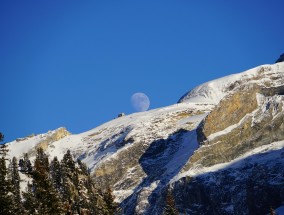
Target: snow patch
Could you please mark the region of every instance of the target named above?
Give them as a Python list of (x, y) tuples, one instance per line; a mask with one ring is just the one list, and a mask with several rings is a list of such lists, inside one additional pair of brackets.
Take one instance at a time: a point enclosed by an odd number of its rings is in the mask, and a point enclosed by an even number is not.
[[(284, 148), (284, 141), (277, 141), (279, 142), (274, 142), (268, 145), (264, 145), (254, 149), (229, 162), (225, 163), (218, 164), (208, 167), (194, 167), (186, 171), (179, 174), (175, 177), (172, 179), (170, 183), (172, 183), (184, 177), (190, 176), (191, 177), (196, 177), (203, 174), (211, 172), (215, 172), (219, 170), (224, 169), (228, 167), (232, 168), (236, 168), (242, 165), (246, 162), (246, 159), (253, 155), (257, 155), (258, 154), (260, 155), (264, 153), (276, 151), (281, 149)], [(258, 158), (258, 162), (264, 162), (271, 159), (277, 159), (277, 157), (281, 158), (281, 154), (280, 151), (277, 155), (273, 154), (265, 154), (265, 156), (259, 156)]]

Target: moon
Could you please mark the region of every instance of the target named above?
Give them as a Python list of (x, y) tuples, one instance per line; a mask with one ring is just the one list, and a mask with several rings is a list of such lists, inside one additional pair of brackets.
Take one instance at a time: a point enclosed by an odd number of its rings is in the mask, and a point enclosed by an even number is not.
[(148, 110), (148, 109), (150, 105), (150, 101), (147, 95), (143, 93), (136, 93), (131, 96), (131, 103), (133, 107), (136, 111), (140, 112)]

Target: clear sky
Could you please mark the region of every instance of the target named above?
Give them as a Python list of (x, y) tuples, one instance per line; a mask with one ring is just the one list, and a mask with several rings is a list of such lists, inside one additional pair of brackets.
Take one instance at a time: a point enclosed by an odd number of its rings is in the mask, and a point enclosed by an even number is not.
[(5, 140), (8, 141), (34, 133), (42, 133), (63, 126), (73, 133), (86, 131), (114, 118), (121, 112), (128, 114), (135, 112), (129, 100), (134, 92), (142, 92), (148, 95), (151, 101), (150, 109), (166, 106), (175, 103), (186, 92), (197, 85), (216, 78), (246, 70), (259, 65), (273, 63), (284, 51), (284, 0), (220, 0), (214, 1), (170, 0), (95, 0), (89, 1), (55, 0), (0, 0), (0, 71), (1, 89), (0, 112), (0, 129), (5, 135)]

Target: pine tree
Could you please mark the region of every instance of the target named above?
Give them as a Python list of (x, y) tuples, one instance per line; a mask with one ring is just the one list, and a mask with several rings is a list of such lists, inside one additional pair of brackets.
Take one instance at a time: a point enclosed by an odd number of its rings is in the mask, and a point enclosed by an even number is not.
[(86, 184), (87, 192), (89, 193), (87, 193), (89, 200), (89, 209), (91, 214), (102, 214), (98, 212), (101, 211), (98, 205), (98, 197), (99, 195), (96, 189), (95, 190), (94, 182), (89, 175), (86, 180)]
[[(14, 214), (13, 207), (12, 208), (13, 203), (11, 193), (11, 184), (7, 177), (8, 171), (6, 165), (6, 160), (7, 148), (5, 144), (4, 144), (0, 146), (0, 156), (1, 154), (0, 161), (0, 214), (6, 214), (4, 215)], [(3, 141), (4, 136), (1, 132), (0, 135), (0, 141)]]
[(35, 215), (39, 213), (38, 212), (37, 210), (39, 202), (37, 200), (33, 191), (33, 185), (28, 182), (26, 190), (27, 191), (23, 193), (23, 204), (25, 211), (26, 214), (31, 214)]
[(1, 157), (0, 160), (0, 214), (5, 214), (10, 215), (8, 214), (13, 214), (13, 210), (11, 206), (13, 205), (12, 197), (11, 194), (10, 189), (11, 191), (11, 185), (7, 178), (7, 173), (8, 173), (6, 165), (6, 162), (4, 157)]
[(49, 176), (49, 163), (47, 155), (43, 152), (43, 149), (39, 148), (37, 152), (36, 158), (34, 164), (34, 169), (32, 174), (33, 180), (32, 189), (34, 193), (34, 195), (38, 203), (39, 203), (37, 209), (40, 215), (41, 214), (58, 214), (62, 213), (63, 209), (63, 207), (59, 194), (55, 188), (54, 189), (53, 184)]
[(175, 205), (175, 201), (173, 196), (171, 192), (168, 192), (166, 198), (166, 205), (164, 209), (164, 213), (162, 214), (167, 215), (177, 215), (179, 214), (177, 209)]
[[(8, 149), (6, 143), (2, 144), (0, 146), (0, 156), (6, 159), (7, 154), (9, 150)], [(1, 139), (3, 137), (2, 135)]]
[(55, 189), (57, 189), (59, 192), (62, 186), (62, 182), (61, 167), (60, 163), (57, 158), (58, 157), (54, 157), (54, 158), (50, 164), (50, 172), (51, 176)]
[(68, 168), (65, 167), (67, 166), (62, 165), (62, 162), (61, 165), (61, 171), (62, 177), (61, 192), (63, 199), (66, 200), (71, 201), (72, 197), (71, 192), (71, 185), (70, 178), (69, 178), (71, 173), (70, 173)]
[(271, 207), (270, 208), (270, 215), (276, 215), (276, 214), (275, 210)]
[(80, 171), (80, 173), (86, 176), (89, 176), (90, 175), (87, 165), (80, 160), (81, 159), (77, 159), (77, 161)]
[(4, 139), (4, 136), (0, 131), (0, 141), (1, 143)]
[[(61, 161), (59, 162), (56, 156), (49, 165), (48, 158), (42, 149), (38, 149), (31, 176), (33, 180), (32, 184), (28, 184), (28, 188), (23, 194), (23, 201), (25, 210), (27, 214), (81, 214), (79, 215), (88, 214), (112, 215), (117, 213), (117, 204), (116, 204), (109, 188), (105, 193), (96, 188), (94, 180), (91, 178), (90, 173), (86, 165), (78, 159), (75, 163), (69, 149)], [(61, 202), (59, 198), (63, 199)]]
[(13, 195), (12, 194), (14, 208), (14, 212), (18, 214), (23, 212), (22, 202), (21, 201), (20, 182), (20, 176), (18, 170), (18, 162), (16, 158), (14, 156), (9, 165), (9, 171), (8, 173), (9, 179), (11, 183), (11, 191)]
[(108, 187), (106, 191), (103, 194), (103, 198), (105, 202), (106, 206), (107, 212), (108, 215), (112, 215), (116, 214), (118, 207), (117, 203), (114, 202), (114, 197), (113, 197), (111, 189)]
[(77, 188), (79, 183), (78, 180), (78, 174), (75, 167), (75, 162), (70, 152), (70, 150), (69, 150), (64, 154), (63, 158), (60, 163), (61, 167), (62, 181), (61, 193), (62, 197), (65, 201), (64, 205), (68, 205), (68, 207), (71, 207), (72, 214), (75, 213), (79, 213), (79, 197), (78, 190)]
[(30, 175), (32, 172), (32, 166), (27, 153), (25, 153), (23, 159), (20, 159), (19, 162), (20, 171), (23, 173)]
[(88, 191), (85, 185), (85, 183), (86, 177), (82, 175), (78, 177), (78, 184), (77, 188), (78, 192), (78, 207), (80, 211), (82, 211), (88, 212), (89, 210), (89, 198)]
[(66, 166), (71, 172), (74, 172), (75, 170), (75, 162), (71, 154), (70, 150), (68, 150), (64, 155), (62, 160), (62, 164)]

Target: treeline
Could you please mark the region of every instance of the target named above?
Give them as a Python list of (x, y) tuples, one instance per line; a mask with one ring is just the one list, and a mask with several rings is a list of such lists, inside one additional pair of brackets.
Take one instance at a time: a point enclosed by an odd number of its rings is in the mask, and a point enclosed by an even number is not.
[[(0, 148), (0, 214), (6, 215), (15, 214), (29, 215), (33, 214), (46, 215), (59, 215), (63, 214), (70, 215), (76, 214), (83, 215), (112, 215), (118, 213), (118, 207), (114, 200), (110, 189), (104, 190), (99, 189), (92, 178), (86, 165), (79, 160), (75, 162), (69, 150), (60, 162), (55, 156), (50, 162), (48, 157), (41, 147), (37, 149), (36, 157), (33, 163), (31, 163), (26, 153), (23, 158), (18, 161), (15, 157), (9, 161), (7, 159), (7, 147), (3, 143)], [(3, 141), (3, 136), (0, 132), (0, 141)], [(22, 182), (20, 175), (25, 178)]]

